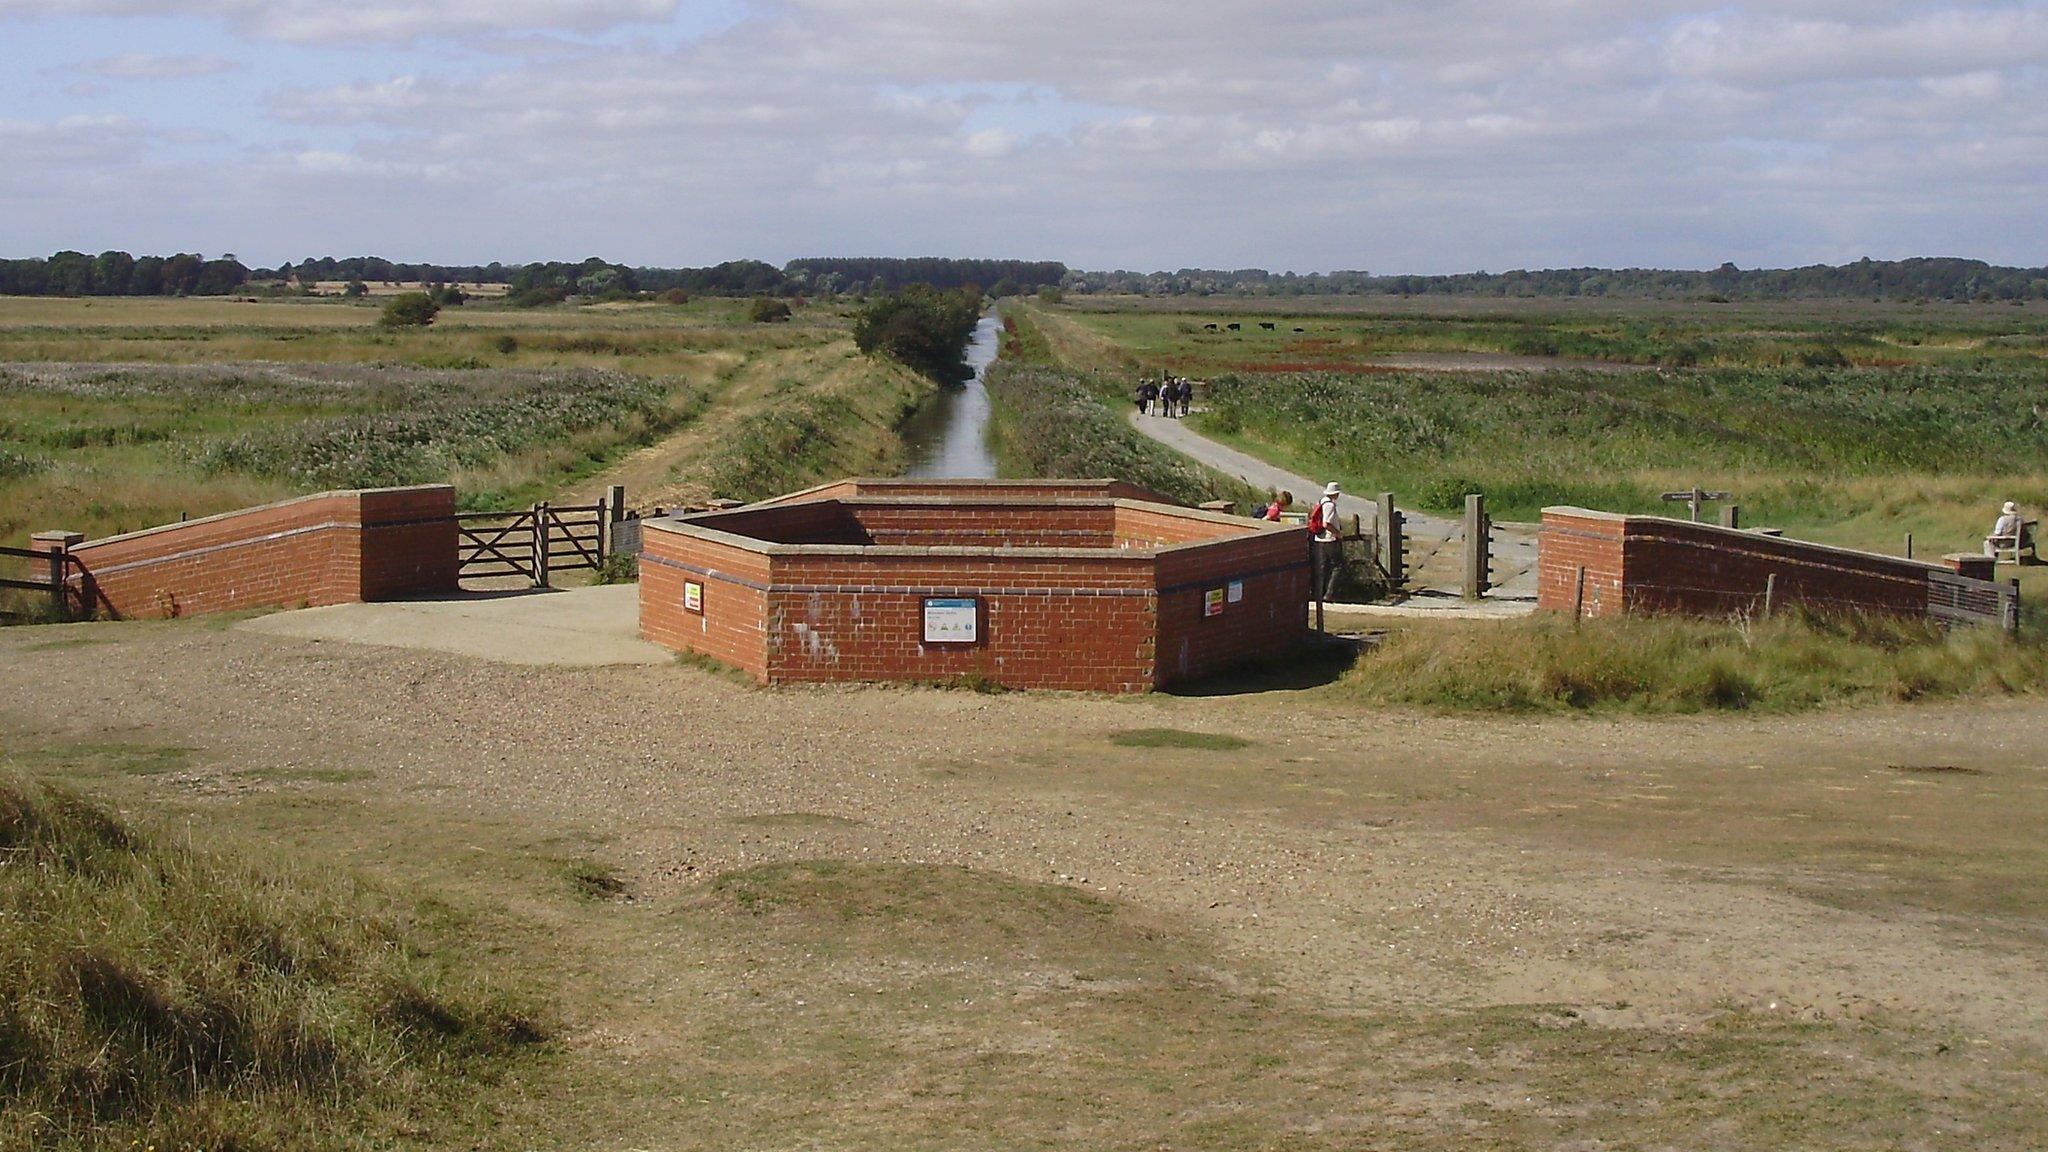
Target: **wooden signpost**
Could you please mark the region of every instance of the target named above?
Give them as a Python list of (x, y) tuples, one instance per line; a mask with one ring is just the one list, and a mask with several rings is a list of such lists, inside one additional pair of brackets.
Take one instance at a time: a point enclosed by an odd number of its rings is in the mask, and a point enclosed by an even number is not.
[(1684, 502), (1689, 505), (1691, 522), (1700, 522), (1702, 503), (1726, 501), (1732, 499), (1732, 493), (1723, 491), (1705, 491), (1696, 485), (1688, 491), (1662, 493), (1661, 499), (1668, 502)]

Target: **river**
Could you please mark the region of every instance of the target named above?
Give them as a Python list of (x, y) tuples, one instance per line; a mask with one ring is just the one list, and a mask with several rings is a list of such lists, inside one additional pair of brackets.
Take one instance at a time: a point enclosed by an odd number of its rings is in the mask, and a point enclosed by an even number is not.
[(983, 376), (998, 354), (1002, 329), (999, 319), (993, 314), (980, 319), (965, 354), (965, 365), (972, 370), (972, 377), (963, 387), (942, 387), (934, 398), (912, 416), (901, 429), (907, 463), (903, 476), (911, 478), (985, 479), (997, 477), (996, 460), (987, 443), (990, 403)]

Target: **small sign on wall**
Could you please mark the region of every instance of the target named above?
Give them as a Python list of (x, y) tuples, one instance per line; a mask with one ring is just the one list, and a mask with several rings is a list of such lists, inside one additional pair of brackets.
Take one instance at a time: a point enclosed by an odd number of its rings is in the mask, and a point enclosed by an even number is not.
[(703, 612), (703, 585), (695, 581), (686, 581), (684, 585), (684, 606), (687, 611), (700, 614)]
[(923, 601), (922, 642), (926, 644), (945, 645), (973, 645), (979, 643), (979, 601), (974, 598), (928, 598)]
[(1242, 580), (1230, 582), (1227, 586), (1227, 603), (1234, 604), (1242, 602), (1244, 595), (1244, 585)]
[(1204, 617), (1212, 617), (1221, 615), (1224, 609), (1226, 594), (1225, 588), (1208, 589), (1204, 594)]

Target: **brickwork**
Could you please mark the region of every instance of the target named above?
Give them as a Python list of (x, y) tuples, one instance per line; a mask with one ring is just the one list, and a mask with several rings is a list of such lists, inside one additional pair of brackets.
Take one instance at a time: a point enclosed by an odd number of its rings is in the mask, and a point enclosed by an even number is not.
[(1547, 508), (1539, 536), (1539, 607), (1572, 612), (1576, 571), (1586, 569), (1584, 614), (1595, 617), (1634, 612), (1666, 612), (1705, 616), (1727, 616), (1760, 610), (1768, 585), (1778, 605), (1798, 604), (1829, 611), (1860, 611), (1920, 617), (1927, 611), (1929, 573), (1940, 565), (1660, 517), (1623, 516), (1571, 508)]
[(1169, 505), (1178, 504), (1168, 496), (1142, 486), (1115, 479), (1000, 479), (978, 480), (942, 479), (931, 480), (854, 478), (839, 480), (761, 502), (766, 505), (823, 500), (842, 500), (863, 497), (933, 497), (950, 500), (989, 497), (1042, 501), (1067, 499), (1130, 500)]
[(324, 605), (456, 589), (457, 555), (453, 489), (445, 485), (416, 488), (331, 492), (73, 545), (74, 587), (79, 603), (99, 615), (121, 618), (159, 618), (244, 608)]
[[(1014, 687), (1138, 692), (1254, 659), (1287, 655), (1307, 640), (1308, 563), (1302, 533), (1230, 517), (1101, 497), (1033, 499), (976, 486), (920, 485), (957, 496), (857, 496), (848, 485), (826, 487), (840, 498), (770, 501), (741, 510), (648, 522), (641, 574), (642, 635), (658, 644), (708, 654), (767, 682), (984, 677)], [(979, 606), (975, 644), (925, 643), (925, 601), (930, 598), (972, 598)], [(1206, 591), (1222, 597), (1232, 580), (1240, 583), (1241, 597), (1206, 615)], [(701, 586), (701, 612), (683, 607), (687, 582)], [(851, 525), (871, 544), (847, 544)]]

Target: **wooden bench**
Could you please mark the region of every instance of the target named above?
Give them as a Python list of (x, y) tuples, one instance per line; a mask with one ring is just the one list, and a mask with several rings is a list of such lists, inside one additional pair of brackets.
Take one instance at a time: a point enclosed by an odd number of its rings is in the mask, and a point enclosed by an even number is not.
[(1986, 538), (1986, 546), (1995, 561), (2021, 564), (2023, 554), (2026, 562), (2038, 562), (2035, 538), (2035, 531), (2039, 520), (2026, 520), (2017, 535), (1994, 535)]

